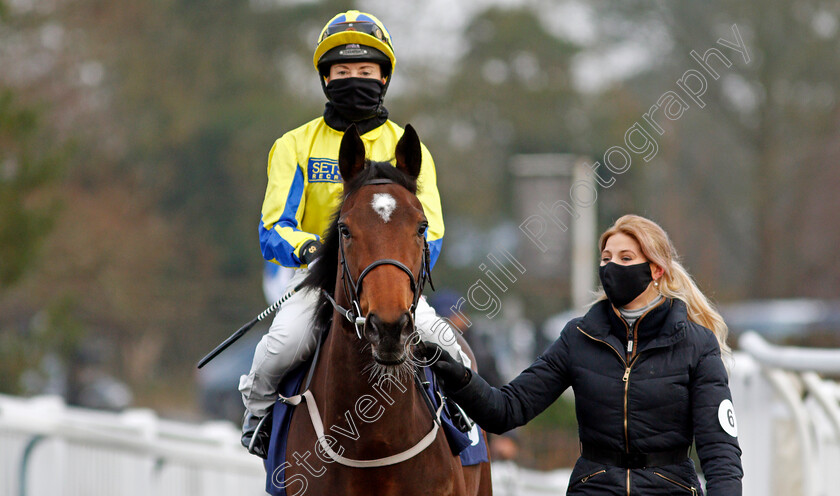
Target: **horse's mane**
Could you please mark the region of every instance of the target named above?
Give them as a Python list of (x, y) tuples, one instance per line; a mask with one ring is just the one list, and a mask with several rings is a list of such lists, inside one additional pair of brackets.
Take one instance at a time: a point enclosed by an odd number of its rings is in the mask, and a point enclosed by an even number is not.
[(309, 274), (303, 283), (305, 289), (319, 292), (319, 298), (314, 318), (313, 325), (319, 336), (330, 328), (333, 311), (333, 306), (324, 293), (325, 292), (334, 297), (339, 267), (339, 246), (340, 238), (337, 227), (338, 217), (344, 202), (349, 197), (370, 181), (376, 179), (387, 179), (404, 187), (413, 194), (417, 194), (417, 181), (388, 162), (366, 161), (366, 167), (353, 178), (349, 183), (345, 183), (343, 197), (341, 203), (333, 214), (332, 220), (323, 240), (323, 245), (318, 261), (311, 269)]

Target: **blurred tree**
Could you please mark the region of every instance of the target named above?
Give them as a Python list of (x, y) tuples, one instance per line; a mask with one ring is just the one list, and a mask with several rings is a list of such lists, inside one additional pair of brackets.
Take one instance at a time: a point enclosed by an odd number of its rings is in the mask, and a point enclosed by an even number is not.
[[(464, 252), (465, 242), (478, 260), (499, 247), (511, 248), (516, 242), (518, 219), (514, 219), (511, 178), (508, 167), (511, 156), (521, 153), (548, 153), (578, 151), (582, 106), (572, 83), (571, 63), (580, 47), (550, 33), (532, 7), (491, 7), (480, 12), (469, 22), (463, 36), (464, 54), (456, 60), (448, 78), (441, 77), (440, 61), (433, 56), (429, 57), (431, 77), (405, 69), (403, 76), (423, 81), (418, 90), (393, 102), (394, 113), (401, 121), (419, 124), (423, 139), (434, 155), (448, 228), (444, 243), (444, 254), (455, 249)], [(526, 315), (538, 319), (558, 309), (559, 288), (529, 283), (513, 290), (528, 294)], [(444, 284), (465, 290), (483, 274), (478, 270), (479, 260), (458, 266), (448, 265), (448, 256), (443, 256), (436, 271)], [(512, 219), (515, 223), (510, 230), (498, 230), (500, 223)], [(508, 239), (496, 239), (505, 233)]]
[[(836, 193), (840, 178), (834, 163), (840, 138), (840, 95), (836, 83), (840, 74), (838, 26), (840, 22), (840, 7), (836, 2), (771, 0), (730, 1), (722, 0), (709, 3), (599, 2), (598, 17), (605, 44), (637, 43), (646, 46), (653, 62), (644, 72), (613, 89), (630, 95), (636, 113), (614, 132), (604, 136), (604, 147), (623, 143), (623, 134), (665, 91), (678, 89), (675, 83), (688, 69), (703, 70), (690, 52), (701, 57), (714, 46), (732, 62), (731, 68), (713, 56), (708, 61), (721, 75), (717, 80), (705, 73), (708, 85), (702, 109), (689, 100), (691, 109), (677, 121), (665, 122), (657, 158), (647, 165), (636, 155), (628, 185), (633, 194), (622, 197), (611, 213), (631, 211), (647, 212), (665, 222), (700, 281), (727, 298), (814, 296), (837, 297), (840, 269), (826, 262), (840, 240), (840, 231), (824, 228), (835, 223), (840, 200)], [(735, 43), (734, 24), (749, 52), (749, 63), (742, 55), (716, 42), (721, 38)]]
[(520, 464), (541, 470), (553, 470), (559, 467), (573, 467), (580, 452), (580, 445), (574, 400), (568, 392), (562, 396), (528, 424), (518, 429), (524, 449)]
[(13, 285), (37, 262), (42, 242), (49, 233), (56, 216), (58, 204), (52, 189), (66, 157), (66, 152), (43, 144), (47, 139), (41, 131), (35, 110), (18, 107), (10, 90), (0, 88), (0, 289)]
[[(18, 102), (9, 88), (0, 88), (0, 298), (8, 294), (27, 275), (38, 270), (43, 253), (42, 246), (51, 231), (60, 207), (56, 192), (56, 185), (69, 154), (69, 147), (49, 144), (52, 140), (41, 124), (36, 111)], [(53, 332), (39, 335), (26, 326), (16, 326), (15, 322), (4, 319), (0, 324), (0, 378), (0, 393), (20, 393), (20, 378), (50, 352), (62, 352), (75, 337), (68, 333), (61, 333), (59, 327), (51, 326)]]
[(428, 126), (434, 134), (424, 138), (436, 144), (436, 154), (446, 158), (439, 167), (440, 186), (448, 201), (447, 211), (495, 222), (486, 215), (488, 211), (503, 216), (510, 216), (510, 205), (498, 201), (508, 196), (507, 160), (512, 154), (567, 151), (575, 149), (574, 120), (578, 107), (571, 81), (570, 61), (579, 48), (548, 33), (530, 8), (490, 8), (473, 19), (465, 34), (466, 50), (446, 86), (432, 94), (416, 100), (414, 109), (408, 109), (409, 119), (416, 112), (422, 112), (419, 118), (433, 119), (437, 126)]
[[(198, 356), (263, 305), (259, 281), (262, 265), (256, 228), (265, 187), (266, 157), (273, 141), (285, 131), (319, 115), (323, 99), (310, 59), (321, 21), (334, 13), (329, 2), (281, 9), (268, 3), (217, 1), (208, 8), (206, 3), (182, 1), (162, 4), (137, 3), (133, 12), (118, 4), (90, 3), (110, 20), (104, 27), (86, 26), (106, 50), (102, 52), (114, 74), (115, 111), (122, 134), (131, 138), (115, 169), (135, 176), (156, 215), (166, 219), (172, 251), (163, 260), (156, 290), (170, 302), (166, 311), (158, 306), (159, 330), (153, 334), (147, 329), (126, 342), (127, 349), (136, 350), (137, 339), (145, 340), (150, 358), (135, 366), (139, 378), (145, 376), (161, 353), (167, 368), (184, 369), (183, 356)], [(130, 327), (141, 330), (148, 306), (133, 305), (140, 313)], [(184, 329), (193, 329), (196, 340), (182, 340), (174, 338)]]
[(0, 64), (13, 69), (0, 75), (28, 101), (49, 101), (47, 121), (56, 134), (74, 137), (79, 149), (60, 191), (67, 207), (61, 216), (50, 212), (57, 229), (41, 240), (55, 262), (39, 268), (26, 283), (0, 301), (6, 317), (24, 318), (62, 295), (75, 295), (76, 314), (99, 335), (109, 337), (118, 347), (120, 360), (114, 364), (135, 386), (192, 380), (193, 360), (227, 334), (264, 304), (260, 289), (261, 261), (256, 230), (265, 183), (266, 157), (273, 141), (283, 133), (319, 114), (324, 101), (310, 57), (319, 28), (333, 13), (352, 7), (347, 1), (328, 1), (288, 7), (272, 1), (155, 2), (87, 0), (32, 9), (20, 3), (11, 10), (8, 23), (0, 33), (0, 43), (11, 48), (0, 53)]

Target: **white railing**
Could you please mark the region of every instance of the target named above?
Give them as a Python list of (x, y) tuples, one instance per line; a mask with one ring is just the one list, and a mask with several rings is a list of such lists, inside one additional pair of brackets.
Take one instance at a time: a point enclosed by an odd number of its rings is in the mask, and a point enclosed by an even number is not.
[(130, 410), (120, 414), (68, 407), (58, 397), (41, 397), (26, 399), (0, 396), (0, 496), (76, 495), (83, 496), (114, 495), (138, 496), (231, 495), (264, 495), (264, 471), (259, 459), (246, 453), (238, 444), (238, 433), (232, 424), (223, 422), (198, 425), (164, 420), (148, 410)]
[[(237, 427), (227, 421), (196, 424), (163, 420), (149, 410), (137, 409), (114, 413), (67, 407), (59, 397), (18, 398), (0, 395), (0, 496), (171, 496), (264, 495), (265, 474), (260, 459), (246, 453), (239, 445)], [(730, 383), (738, 417), (739, 440), (743, 451), (744, 496), (836, 496), (840, 492), (840, 384), (823, 378), (819, 374), (837, 374), (840, 351), (773, 347), (753, 333), (741, 336), (741, 351), (735, 354), (730, 372)], [(494, 492), (499, 496), (538, 496), (565, 493), (569, 469), (540, 473), (504, 463), (493, 465)]]
[(840, 376), (840, 349), (815, 349), (773, 346), (755, 333), (749, 332), (741, 336), (739, 343), (742, 353), (736, 354), (731, 385), (738, 418), (745, 473), (745, 495), (792, 496), (834, 496), (840, 493), (840, 383), (822, 378), (819, 374)]
[[(238, 428), (229, 422), (212, 422), (199, 425), (160, 419), (152, 411), (139, 409), (116, 413), (69, 407), (58, 397), (19, 398), (0, 395), (0, 496), (181, 496), (264, 495), (265, 475), (261, 461), (240, 447)], [(492, 472), (496, 496), (543, 496), (565, 493), (569, 470), (541, 472), (519, 468), (511, 464), (501, 464)]]

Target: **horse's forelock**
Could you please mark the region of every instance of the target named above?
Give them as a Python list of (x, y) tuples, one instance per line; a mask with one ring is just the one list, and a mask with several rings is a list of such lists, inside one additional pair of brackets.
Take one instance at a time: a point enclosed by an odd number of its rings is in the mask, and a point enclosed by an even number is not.
[(417, 194), (417, 181), (388, 162), (380, 162), (370, 161), (363, 171), (356, 175), (350, 183), (344, 185), (344, 199), (352, 195), (368, 182), (375, 179), (387, 179), (404, 187), (413, 194)]

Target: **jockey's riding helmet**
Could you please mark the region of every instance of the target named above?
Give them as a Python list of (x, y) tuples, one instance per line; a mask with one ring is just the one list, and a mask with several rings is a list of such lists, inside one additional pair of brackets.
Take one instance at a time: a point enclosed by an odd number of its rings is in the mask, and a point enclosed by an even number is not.
[(349, 10), (334, 17), (326, 24), (319, 35), (317, 47), (314, 54), (313, 61), (321, 76), (325, 77), (329, 75), (330, 66), (339, 62), (361, 62), (366, 61), (378, 63), (382, 69), (383, 76), (389, 77), (396, 63), (396, 58), (392, 48), (390, 34), (384, 25), (373, 15), (355, 10)]

